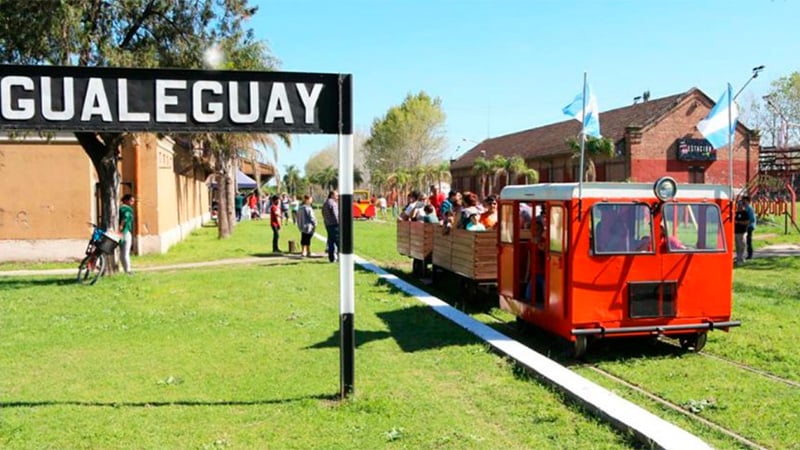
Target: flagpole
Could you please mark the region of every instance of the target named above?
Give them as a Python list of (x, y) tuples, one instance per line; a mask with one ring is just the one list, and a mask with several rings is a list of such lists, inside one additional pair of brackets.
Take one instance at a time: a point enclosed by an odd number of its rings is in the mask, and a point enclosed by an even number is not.
[(733, 157), (734, 157), (733, 140), (734, 130), (732, 130), (732, 105), (733, 101), (731, 84), (729, 82), (727, 86), (728, 92), (728, 135), (729, 157), (729, 179), (730, 199), (733, 203), (734, 196)]
[[(585, 118), (586, 112), (585, 112), (587, 100), (586, 96), (587, 94), (587, 73), (584, 72), (582, 102), (581, 119), (580, 146), (580, 164), (579, 171), (578, 198), (580, 203), (582, 196), (582, 187), (584, 176), (584, 161), (585, 139)], [(579, 211), (579, 218), (580, 216), (580, 209)]]

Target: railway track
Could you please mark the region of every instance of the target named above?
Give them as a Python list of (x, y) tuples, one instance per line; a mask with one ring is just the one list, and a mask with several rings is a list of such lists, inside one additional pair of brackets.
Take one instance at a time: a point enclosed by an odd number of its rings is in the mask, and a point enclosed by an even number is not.
[[(696, 414), (684, 407), (668, 400), (646, 389), (592, 363), (578, 363), (571, 366), (577, 368), (585, 368), (627, 389), (645, 397), (664, 408), (678, 413), (737, 442), (748, 449), (766, 450), (766, 448), (731, 429)], [(724, 362), (759, 375), (771, 380), (787, 384), (796, 387), (800, 387), (800, 383), (780, 377), (722, 357), (706, 353), (701, 353), (703, 356)], [(488, 312), (473, 314), (476, 318), (483, 316), (487, 318), (494, 324), (506, 330), (511, 336), (518, 337), (519, 333), (515, 326)], [(664, 340), (668, 345), (676, 345), (671, 342)]]

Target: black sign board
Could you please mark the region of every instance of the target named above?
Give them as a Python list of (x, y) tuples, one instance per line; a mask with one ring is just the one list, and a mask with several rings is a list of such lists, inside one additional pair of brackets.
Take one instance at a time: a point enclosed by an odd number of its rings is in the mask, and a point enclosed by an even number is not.
[(676, 146), (677, 159), (681, 161), (716, 161), (717, 157), (716, 149), (705, 139), (677, 139)]
[(146, 69), (0, 65), (0, 130), (90, 131), (211, 132), (266, 132), (346, 134), (352, 131), (350, 104), (351, 75), (309, 73)]

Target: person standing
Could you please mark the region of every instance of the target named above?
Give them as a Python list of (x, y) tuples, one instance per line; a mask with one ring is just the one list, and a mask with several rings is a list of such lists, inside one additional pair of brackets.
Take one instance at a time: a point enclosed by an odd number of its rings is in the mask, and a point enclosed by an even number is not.
[(296, 215), (296, 222), (301, 234), (301, 256), (309, 257), (311, 256), (310, 247), (311, 241), (316, 228), (317, 222), (316, 218), (311, 207), (312, 199), (310, 195), (304, 195), (302, 205), (299, 206)]
[(235, 217), (237, 222), (241, 221), (242, 217), (242, 212), (245, 201), (244, 195), (239, 191), (235, 197), (234, 205), (235, 203)]
[(747, 229), (745, 235), (747, 258), (745, 259), (752, 259), (753, 255), (753, 250), (752, 237), (754, 230), (756, 226), (757, 218), (753, 208), (751, 204), (749, 195), (744, 195), (741, 199), (748, 217), (748, 224)]
[(130, 256), (132, 245), (132, 235), (134, 219), (134, 214), (133, 205), (136, 199), (130, 194), (125, 194), (121, 200), (122, 204), (119, 209), (119, 229), (122, 234), (120, 253), (120, 258), (125, 274), (132, 274), (130, 262)]
[(326, 201), (322, 207), (322, 214), (324, 223), (326, 228), (327, 236), (326, 251), (330, 262), (335, 262), (338, 258), (339, 224), (339, 219), (338, 200), (339, 196), (337, 190), (331, 190)]
[(278, 243), (279, 243), (279, 234), (281, 226), (281, 221), (282, 213), (281, 215), (280, 197), (276, 195), (271, 196), (270, 217), (270, 222), (273, 233), (272, 252), (275, 253), (281, 253)]
[(740, 199), (737, 205), (737, 210), (734, 219), (735, 248), (736, 256), (735, 263), (738, 264), (744, 262), (744, 256), (746, 249), (745, 237), (749, 223), (749, 219), (744, 202)]
[(378, 199), (378, 205), (380, 213), (382, 219), (386, 220), (387, 218), (387, 200), (385, 196), (381, 195)]
[(428, 203), (434, 207), (434, 211), (437, 216), (441, 214), (441, 206), (443, 202), (447, 199), (444, 193), (435, 185), (431, 185), (430, 188), (430, 197), (429, 195)]

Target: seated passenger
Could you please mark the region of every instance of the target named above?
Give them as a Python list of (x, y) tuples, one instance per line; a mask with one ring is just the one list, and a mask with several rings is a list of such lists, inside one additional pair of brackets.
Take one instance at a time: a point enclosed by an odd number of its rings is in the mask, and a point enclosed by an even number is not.
[(621, 252), (630, 251), (631, 247), (629, 239), (630, 233), (626, 222), (622, 216), (611, 210), (604, 210), (601, 219), (597, 224), (595, 228), (595, 248), (601, 252)]
[(682, 250), (687, 248), (680, 240), (675, 234), (670, 235), (667, 231), (666, 226), (662, 226), (662, 242), (666, 242), (666, 246), (667, 246), (669, 250), (673, 251), (674, 250)]
[(425, 223), (433, 223), (438, 224), (439, 222), (438, 218), (435, 212), (435, 208), (430, 204), (426, 204), (423, 209), (424, 213), (422, 220)]
[(468, 222), (465, 228), (468, 231), (486, 231), (485, 227), (480, 221), (480, 214), (471, 214), (469, 217)]
[(449, 234), (452, 229), (454, 225), (454, 215), (452, 210), (448, 210), (450, 211), (444, 212), (443, 227), (442, 233), (445, 235)]
[(480, 210), (477, 205), (478, 201), (477, 195), (471, 192), (465, 192), (462, 197), (463, 206), (460, 213), (458, 227), (461, 228), (465, 228), (469, 224), (470, 218), (473, 214), (480, 214)]
[(496, 197), (492, 195), (486, 198), (484, 202), (484, 211), (480, 217), (480, 221), (484, 226), (487, 230), (494, 228), (497, 222), (497, 202)]

